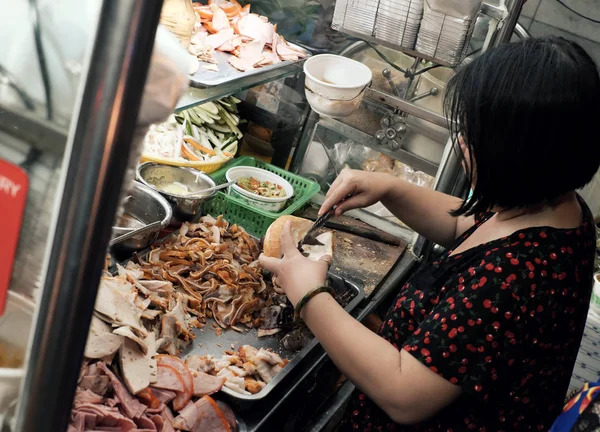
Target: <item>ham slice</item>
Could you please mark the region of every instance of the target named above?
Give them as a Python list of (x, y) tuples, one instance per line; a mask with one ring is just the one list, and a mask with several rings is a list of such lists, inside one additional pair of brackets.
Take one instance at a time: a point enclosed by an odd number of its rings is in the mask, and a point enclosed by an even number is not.
[(198, 432), (231, 432), (231, 428), (225, 416), (212, 398), (205, 396), (194, 403), (190, 402), (173, 422), (173, 428), (180, 429), (187, 431)]
[[(242, 45), (242, 38), (239, 36), (233, 36), (232, 38), (228, 40), (217, 48), (218, 51), (227, 52), (231, 52), (238, 48)], [(218, 227), (214, 227), (212, 228), (217, 228), (218, 231)]]
[(173, 401), (173, 408), (178, 411), (184, 408), (190, 400), (194, 389), (193, 379), (189, 369), (182, 360), (176, 357), (168, 355), (157, 355), (157, 363), (159, 367), (165, 366), (170, 367), (177, 371), (177, 372), (182, 379), (184, 386), (184, 391), (178, 392), (176, 397)]
[(211, 10), (213, 13), (212, 23), (212, 27), (215, 31), (219, 32), (221, 30), (230, 28), (229, 19), (226, 14), (221, 8), (214, 4), (211, 4)]
[(80, 380), (79, 387), (85, 390), (90, 390), (95, 393), (99, 395), (103, 396), (107, 393), (110, 381), (109, 377), (104, 375), (86, 375)]
[(185, 392), (185, 385), (183, 380), (180, 374), (176, 370), (169, 366), (159, 365), (157, 368), (157, 382), (152, 386), (161, 389), (170, 390), (178, 392)]
[(78, 386), (76, 393), (73, 404), (76, 408), (79, 405), (86, 403), (97, 404), (102, 403), (103, 397), (89, 390), (83, 390)]
[(174, 417), (171, 411), (167, 406), (162, 413), (162, 417), (163, 417), (165, 421), (163, 425), (163, 431), (161, 432), (175, 432), (175, 430), (173, 426), (174, 421)]
[(221, 46), (227, 42), (234, 38), (234, 30), (230, 28), (225, 29), (221, 30), (216, 33), (209, 36), (205, 38), (205, 43), (215, 49), (219, 48)]
[(175, 392), (167, 390), (154, 388), (153, 391), (154, 395), (163, 403), (166, 405), (167, 404), (176, 397), (177, 394)]
[(99, 368), (110, 378), (114, 391), (121, 403), (121, 407), (126, 415), (130, 418), (138, 418), (146, 411), (146, 407), (130, 394), (123, 384), (121, 382), (107, 366), (103, 363), (99, 363)]
[(265, 22), (263, 18), (256, 14), (250, 14), (243, 16), (237, 21), (236, 26), (238, 34), (248, 37), (254, 40), (262, 39), (265, 41), (271, 41), (273, 38), (274, 28), (272, 24)]
[(240, 47), (239, 57), (231, 57), (228, 61), (232, 66), (241, 71), (245, 71), (252, 70), (256, 64), (262, 60), (263, 54), (262, 54), (265, 44), (265, 39), (258, 39)]
[(212, 394), (220, 391), (226, 380), (226, 377), (219, 377), (210, 375), (203, 372), (195, 372), (193, 378), (193, 395), (199, 397)]

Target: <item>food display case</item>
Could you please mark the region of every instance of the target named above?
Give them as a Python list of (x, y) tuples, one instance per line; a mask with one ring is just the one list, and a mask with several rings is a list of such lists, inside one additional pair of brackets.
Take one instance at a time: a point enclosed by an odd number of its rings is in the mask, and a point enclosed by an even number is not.
[[(121, 415), (126, 403), (157, 411), (121, 420), (144, 430), (140, 417), (148, 420), (147, 430), (168, 430), (163, 422), (177, 421), (160, 410), (169, 405), (182, 412), (189, 402), (218, 415), (224, 430), (257, 431), (333, 430), (354, 386), (341, 376), (311, 333), (291, 323), (287, 303), (254, 262), (268, 226), (280, 216), (296, 215), (313, 220), (331, 182), (344, 166), (392, 173), (415, 183), (459, 196), (467, 191), (457, 155), (453, 152), (442, 107), (443, 88), (456, 67), (492, 46), (528, 36), (516, 23), (523, 0), (477, 2), (471, 17), (465, 19), (462, 46), (452, 52), (449, 45), (430, 46), (416, 23), (399, 39), (385, 28), (396, 25), (388, 11), (424, 3), (399, 0), (357, 0), (353, 7), (371, 22), (348, 12), (348, 2), (320, 0), (221, 2), (210, 5), (185, 0), (105, 0), (85, 9), (87, 31), (78, 34), (82, 13), (35, 1), (15, 8), (13, 17), (23, 30), (22, 47), (35, 62), (29, 65), (15, 60), (15, 51), (0, 49), (0, 187), (3, 213), (12, 214), (14, 247), (10, 245), (0, 273), (0, 305), (7, 304), (0, 319), (0, 359), (6, 361), (8, 349), (20, 350), (22, 368), (0, 367), (0, 417), (4, 430), (34, 431), (85, 430), (85, 422), (74, 422), (73, 405), (83, 381), (106, 384), (100, 401), (117, 401), (103, 407)], [(377, 207), (351, 211), (328, 222), (335, 251), (329, 277), (337, 299), (358, 321), (377, 311), (435, 247)], [(358, 61), (369, 69), (372, 78), (359, 89), (362, 100), (349, 115), (328, 117), (311, 101), (303, 66), (321, 54), (334, 54)], [(240, 366), (262, 356), (269, 371), (252, 370), (237, 390), (235, 377), (201, 370), (184, 372), (172, 357), (192, 358), (236, 356)], [(271, 175), (294, 190), (278, 203), (278, 189), (254, 200), (235, 180), (223, 190), (197, 195), (206, 189), (230, 182), (233, 168)], [(176, 90), (169, 67), (178, 61), (166, 57), (171, 42), (185, 46), (185, 91)], [(148, 390), (167, 372), (178, 372), (185, 387), (159, 387), (165, 403), (148, 408)], [(237, 290), (248, 284), (253, 295), (211, 296), (206, 289), (219, 279), (222, 288), (243, 271)], [(129, 303), (145, 308), (135, 323), (104, 306)], [(79, 45), (63, 43), (58, 30), (69, 24), (80, 37)], [(207, 375), (221, 391), (196, 391), (196, 381)], [(159, 22), (178, 37), (154, 42)], [(9, 337), (14, 327), (31, 329), (29, 339)], [(176, 336), (166, 337), (167, 321), (175, 319)], [(24, 205), (8, 198), (22, 186)], [(182, 265), (168, 278), (147, 278)], [(95, 343), (99, 337), (114, 344), (113, 351)], [(161, 304), (160, 291), (177, 292)], [(215, 276), (202, 278), (210, 266)], [(269, 312), (278, 322), (269, 327)], [(168, 116), (153, 105), (173, 111)]]

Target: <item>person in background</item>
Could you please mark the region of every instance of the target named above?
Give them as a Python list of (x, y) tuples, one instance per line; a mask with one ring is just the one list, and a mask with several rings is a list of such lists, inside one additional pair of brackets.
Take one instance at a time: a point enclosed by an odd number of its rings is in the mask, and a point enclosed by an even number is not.
[(600, 430), (600, 381), (593, 383), (586, 383), (581, 390), (574, 395), (567, 403), (562, 412), (549, 431), (550, 432), (595, 432)]
[(560, 413), (581, 340), (591, 294), (596, 232), (590, 209), (575, 191), (589, 182), (600, 166), (600, 148), (595, 125), (600, 117), (600, 77), (592, 58), (577, 44), (555, 36), (502, 45), (484, 54), (458, 72), (448, 85), (445, 103), (455, 150), (461, 153), (473, 193), (466, 201), (412, 185), (389, 175), (346, 170), (333, 182), (320, 213), (336, 208), (336, 214), (381, 202), (400, 220), (447, 251), (421, 267), (398, 292), (376, 334), (348, 315), (324, 288), (328, 263), (308, 261), (296, 248), (288, 225), (282, 234), (283, 259), (261, 257), (261, 264), (273, 273), (302, 318), (344, 375), (358, 387), (340, 429), (368, 431), (547, 431)]

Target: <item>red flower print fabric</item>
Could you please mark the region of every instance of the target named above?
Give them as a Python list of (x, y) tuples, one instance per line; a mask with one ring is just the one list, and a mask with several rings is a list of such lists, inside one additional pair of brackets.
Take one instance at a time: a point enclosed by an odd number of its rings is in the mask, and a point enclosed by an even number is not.
[[(344, 423), (344, 430), (378, 431), (547, 431), (561, 411), (583, 332), (591, 293), (595, 243), (595, 229), (591, 212), (581, 199), (585, 219), (579, 228), (568, 230), (540, 227), (518, 231), (510, 236), (481, 245), (454, 256), (450, 249), (436, 261), (418, 271), (402, 289), (383, 321), (379, 334), (399, 349), (404, 349), (436, 373), (462, 389), (463, 394), (457, 401), (430, 420), (418, 425), (397, 425), (365, 395), (358, 392), (351, 405)], [(493, 214), (477, 216), (474, 226), (457, 240), (454, 250)]]

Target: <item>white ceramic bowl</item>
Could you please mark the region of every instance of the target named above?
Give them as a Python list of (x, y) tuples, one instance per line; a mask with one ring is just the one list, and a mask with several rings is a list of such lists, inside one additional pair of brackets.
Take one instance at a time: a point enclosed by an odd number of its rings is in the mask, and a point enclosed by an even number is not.
[[(0, 341), (8, 343), (23, 350), (24, 357), (28, 344), (35, 305), (32, 301), (16, 293), (9, 291), (4, 315), (0, 319)], [(18, 396), (20, 384), (25, 374), (25, 368), (0, 368), (0, 413)]]
[(311, 57), (304, 63), (305, 81), (305, 91), (307, 99), (312, 109), (323, 116), (338, 117), (348, 116), (358, 108), (362, 100), (366, 88), (372, 81), (372, 72), (368, 67), (354, 60), (341, 56), (329, 54), (324, 54)]
[(284, 208), (285, 204), (294, 195), (294, 190), (291, 184), (281, 177), (275, 174), (263, 169), (252, 167), (241, 166), (229, 169), (226, 173), (227, 181), (236, 181), (241, 178), (248, 177), (253, 177), (262, 181), (269, 181), (282, 186), (285, 192), (285, 197), (279, 198), (263, 197), (247, 191), (235, 184), (228, 188), (229, 194), (240, 199), (253, 206), (266, 211), (277, 212)]

